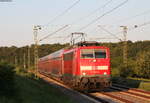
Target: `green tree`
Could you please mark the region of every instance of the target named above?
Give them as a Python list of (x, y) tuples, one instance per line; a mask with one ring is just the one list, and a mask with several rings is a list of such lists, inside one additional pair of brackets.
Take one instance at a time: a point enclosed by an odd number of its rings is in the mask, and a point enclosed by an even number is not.
[(137, 76), (144, 78), (150, 78), (150, 51), (143, 51), (143, 52), (138, 54), (137, 57), (138, 55), (137, 60), (137, 67), (136, 65), (137, 71)]

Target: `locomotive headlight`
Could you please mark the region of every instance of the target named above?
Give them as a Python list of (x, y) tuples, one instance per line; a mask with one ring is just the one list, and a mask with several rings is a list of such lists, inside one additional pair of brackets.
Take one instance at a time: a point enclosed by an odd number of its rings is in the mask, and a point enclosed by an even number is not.
[(86, 75), (86, 73), (81, 73), (84, 75)]
[(107, 75), (107, 72), (104, 72), (104, 75)]
[(96, 62), (95, 58), (93, 61), (94, 62)]

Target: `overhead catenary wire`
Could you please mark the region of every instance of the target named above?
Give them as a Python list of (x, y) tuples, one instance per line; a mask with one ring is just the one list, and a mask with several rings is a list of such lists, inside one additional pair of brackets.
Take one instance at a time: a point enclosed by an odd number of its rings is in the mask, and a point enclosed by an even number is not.
[(120, 41), (123, 41), (121, 39), (117, 37), (117, 36), (106, 29), (104, 28), (100, 25), (97, 26), (101, 28), (101, 29), (109, 34)]
[[(125, 0), (125, 1), (121, 3), (109, 11), (106, 12), (97, 18), (95, 19), (91, 22), (85, 26), (79, 29), (79, 31), (80, 31), (87, 28), (89, 26), (97, 21), (106, 15), (112, 12), (120, 7), (129, 1), (130, 0)], [(77, 39), (81, 37), (80, 35), (78, 38), (75, 39)]]
[(87, 28), (88, 27), (103, 17), (108, 14), (112, 12), (125, 4), (130, 0), (125, 0), (125, 1), (121, 3), (112, 9), (106, 12), (100, 16), (95, 19), (85, 26), (79, 29), (79, 31), (80, 31)]
[(71, 25), (72, 25), (78, 22), (79, 21), (87, 19), (88, 17), (94, 14), (101, 9), (105, 8), (108, 4), (109, 4), (114, 0), (109, 0), (109, 1), (105, 3), (105, 4), (98, 8), (97, 8), (85, 16), (78, 19), (70, 24)]
[[(109, 34), (112, 35), (112, 36), (120, 41), (123, 41), (118, 37), (115, 35), (122, 33), (122, 32), (113, 33), (99, 25), (98, 25), (100, 28)], [(150, 24), (150, 21), (137, 25), (133, 25), (135, 26), (131, 28), (128, 28), (128, 31), (131, 31), (138, 28), (145, 26)], [(65, 36), (63, 41), (67, 39), (69, 39), (69, 38), (71, 35), (70, 34), (68, 35), (66, 37)], [(99, 39), (112, 39), (114, 38), (109, 38), (102, 37), (102, 38)], [(77, 36), (79, 37), (75, 38), (75, 40), (79, 38), (80, 37), (82, 36)], [(63, 38), (63, 37), (62, 36), (62, 38)]]
[(110, 38), (104, 37), (101, 37), (97, 38), (89, 38), (90, 40), (101, 39), (113, 39), (115, 38)]
[(78, 36), (72, 40), (71, 41), (71, 42), (75, 42), (75, 40), (80, 39), (78, 38), (82, 36), (80, 35)]
[[(66, 13), (72, 8), (80, 2), (82, 0), (77, 0), (77, 1), (63, 12), (59, 15), (57, 16), (48, 23), (46, 25), (42, 25), (44, 26), (48, 25), (53, 22), (57, 19), (60, 17), (58, 16), (62, 16)], [(114, 0), (109, 0), (108, 2), (103, 5), (103, 6), (98, 8), (89, 14), (90, 15), (94, 14), (94, 13), (100, 9), (104, 8), (106, 6)], [(46, 37), (39, 40), (41, 41), (46, 38), (48, 37)], [(69, 37), (69, 36), (68, 35), (68, 37)]]
[(68, 36), (57, 36), (53, 37), (50, 37), (50, 39), (63, 39), (67, 37)]
[(53, 19), (46, 24), (41, 26), (44, 26), (42, 27), (50, 25), (52, 23), (62, 16), (64, 15), (75, 6), (82, 0), (78, 0), (75, 2), (61, 13), (53, 18)]
[[(141, 24), (137, 24), (130, 28), (128, 28), (128, 32), (136, 29), (139, 28), (143, 27), (147, 25), (150, 25), (150, 21), (146, 21), (148, 22), (145, 22)], [(119, 34), (123, 32), (118, 32), (114, 34)]]
[(66, 36), (67, 37), (63, 39), (63, 41), (70, 38), (68, 37), (71, 37), (71, 34), (70, 34)]
[(137, 28), (139, 28), (150, 24), (150, 21), (146, 22), (142, 23), (143, 24), (136, 25), (133, 27), (128, 29), (128, 31), (131, 31)]
[[(83, 19), (88, 17), (96, 12), (101, 9), (105, 7), (113, 1), (114, 0), (109, 0), (109, 1), (105, 3), (105, 4), (98, 8), (94, 10), (86, 16), (82, 17), (75, 21), (70, 24), (71, 25), (72, 25), (78, 22), (79, 21), (83, 20)], [(66, 36), (67, 37), (63, 39), (65, 40), (69, 38), (70, 36), (71, 38), (71, 34), (70, 34)]]
[(62, 30), (67, 27), (69, 26), (67, 25), (64, 26), (55, 31), (51, 33), (39, 40), (40, 41), (44, 40), (58, 32)]
[[(122, 32), (113, 33), (102, 27), (103, 26), (98, 25), (100, 28), (106, 32), (114, 37), (120, 41), (123, 41), (118, 37), (115, 35), (122, 33)], [(137, 25), (134, 25), (134, 27), (128, 28), (128, 32), (141, 27), (145, 26), (150, 24), (150, 21)]]
[(149, 14), (150, 12), (150, 10), (147, 10), (143, 12), (132, 16), (130, 17), (124, 18), (126, 19), (122, 19), (118, 21), (117, 22), (119, 23), (123, 21), (124, 22), (129, 20), (134, 19), (137, 17)]
[[(122, 41), (120, 38), (115, 35), (116, 34), (122, 33), (123, 32), (113, 33), (111, 32), (99, 25), (100, 28), (106, 32), (114, 37), (120, 41)], [(131, 31), (137, 28), (139, 28), (150, 24), (150, 21), (144, 23), (137, 25), (136, 25), (133, 27), (128, 29), (128, 31)], [(56, 33), (62, 30), (68, 26), (69, 25), (66, 25), (61, 28), (52, 33), (51, 33), (43, 38), (38, 41), (41, 41), (48, 38), (50, 36), (51, 36)], [(65, 37), (52, 37), (55, 38), (64, 38), (63, 42), (66, 38), (67, 39), (72, 35), (68, 35)], [(114, 38), (109, 38), (102, 37), (102, 38), (99, 39), (112, 39)], [(75, 40), (79, 38), (80, 37), (82, 36), (77, 36), (79, 37), (75, 38)]]
[[(148, 24), (148, 23), (143, 23), (144, 24), (138, 25), (138, 27), (141, 27)], [(112, 36), (116, 38), (117, 36), (115, 37), (115, 34), (110, 32), (109, 34), (111, 34)], [(136, 28), (129, 28), (128, 31), (130, 31)], [(142, 15), (143, 14), (144, 15), (144, 13), (146, 14), (146, 11), (145, 12), (139, 14), (140, 17), (140, 14)], [(107, 34), (109, 31), (108, 30), (102, 27), (102, 28), (105, 29), (105, 31), (107, 31)], [(105, 14), (104, 16), (107, 15), (106, 13), (108, 12), (104, 13)], [(134, 17), (138, 16), (138, 15), (135, 15)], [(128, 0), (124, 1), (127, 2)], [(110, 0), (109, 2), (113, 0)], [(87, 26), (90, 26), (91, 24)], [(117, 34), (122, 32), (119, 32)], [(98, 21), (96, 20), (95, 22)], [(67, 38), (65, 38), (66, 40)], [(119, 38), (117, 38), (119, 40)], [(66, 36), (69, 37), (69, 36)], [(121, 5), (122, 6), (122, 5)], [(114, 9), (114, 8), (113, 8)], [(111, 10), (110, 10), (111, 11)], [(148, 12), (148, 11), (147, 11)], [(93, 12), (94, 13), (94, 12)], [(99, 19), (98, 19), (99, 20)], [(92, 23), (93, 24), (93, 23)], [(87, 27), (86, 28), (87, 28)], [(85, 29), (85, 28), (84, 28)], [(57, 33), (57, 32), (56, 32)], [(54, 33), (55, 34), (55, 33)]]

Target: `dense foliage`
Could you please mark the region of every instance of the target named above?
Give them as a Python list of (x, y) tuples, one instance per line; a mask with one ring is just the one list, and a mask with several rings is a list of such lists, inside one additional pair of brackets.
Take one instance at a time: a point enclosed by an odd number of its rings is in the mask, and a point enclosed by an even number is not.
[(14, 83), (15, 82), (14, 79), (15, 72), (14, 71), (14, 66), (10, 65), (6, 63), (0, 63), (0, 95), (3, 96), (9, 96), (14, 95), (15, 88)]
[[(58, 89), (60, 88), (55, 87), (52, 85), (50, 85), (46, 82), (39, 78), (35, 78), (34, 74), (32, 73), (28, 73), (24, 71), (18, 71), (17, 69), (22, 69), (20, 68), (13, 68), (15, 67), (7, 63), (0, 63), (0, 103), (48, 103), (48, 101), (52, 102), (53, 103), (75, 103), (68, 97), (70, 96), (66, 96), (63, 92)], [(15, 73), (14, 70), (16, 71)], [(58, 98), (59, 96), (59, 100)]]
[(150, 72), (150, 41), (139, 41), (134, 43), (130, 41), (128, 41), (128, 63), (127, 67), (124, 66), (123, 61), (123, 44), (122, 42), (118, 43), (109, 43), (101, 44), (107, 46), (110, 48), (111, 54), (111, 62), (112, 72), (113, 76), (117, 76), (126, 77), (130, 76), (131, 77), (146, 78), (150, 79), (150, 74), (149, 76)]
[[(139, 41), (134, 43), (130, 41), (128, 41), (128, 66), (126, 67), (124, 66), (123, 61), (123, 44), (122, 42), (116, 43), (100, 43), (100, 45), (103, 45), (109, 47), (111, 52), (111, 62), (112, 72), (113, 76), (119, 76), (126, 77), (130, 76), (131, 77), (146, 78), (150, 78), (150, 41)], [(13, 46), (11, 47), (0, 47), (0, 61), (4, 61), (15, 64), (17, 66), (23, 67), (24, 65), (22, 64), (25, 64), (27, 68), (27, 64), (30, 63), (30, 66), (33, 66), (34, 60), (34, 45), (32, 45), (29, 47), (27, 46), (18, 48), (18, 47)], [(66, 47), (69, 44), (44, 44), (39, 46), (39, 57), (42, 57), (51, 53), (62, 48)], [(30, 47), (30, 52), (28, 52), (28, 50)], [(30, 62), (27, 61), (31, 60), (30, 61)], [(29, 56), (30, 54), (30, 58)]]

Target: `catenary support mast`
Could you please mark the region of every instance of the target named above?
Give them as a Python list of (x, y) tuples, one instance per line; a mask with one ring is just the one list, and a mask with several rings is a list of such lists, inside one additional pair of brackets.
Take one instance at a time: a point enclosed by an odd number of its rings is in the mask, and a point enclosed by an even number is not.
[(127, 58), (127, 54), (128, 56), (127, 51), (127, 30), (128, 30), (127, 26), (119, 26), (123, 28), (123, 36), (124, 40), (123, 38), (124, 43), (123, 48), (123, 62), (125, 66), (126, 68), (127, 66), (127, 60), (128, 62)]
[(38, 30), (41, 30), (41, 28), (38, 24), (36, 27), (35, 25), (33, 29), (34, 37), (34, 43), (35, 41), (34, 50), (34, 67), (36, 72), (36, 76), (38, 72)]

